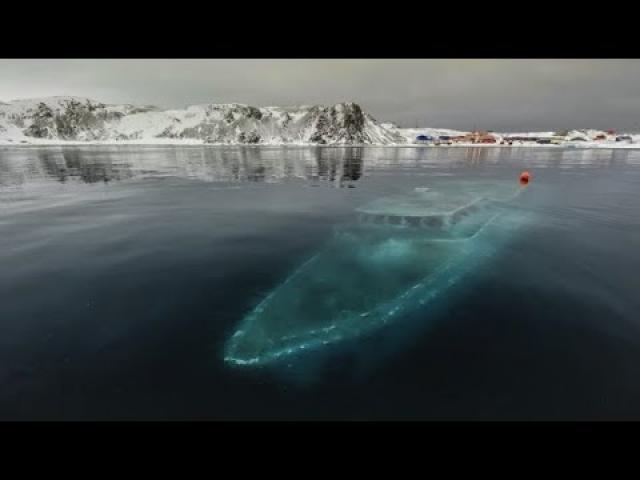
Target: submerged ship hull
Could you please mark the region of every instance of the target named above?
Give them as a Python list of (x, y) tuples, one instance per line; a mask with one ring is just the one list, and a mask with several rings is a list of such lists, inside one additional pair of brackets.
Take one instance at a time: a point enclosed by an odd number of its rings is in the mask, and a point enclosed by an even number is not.
[(244, 318), (225, 347), (225, 362), (237, 365), (263, 365), (342, 342), (370, 333), (394, 322), (413, 309), (424, 306), (447, 290), (462, 277), (499, 250), (501, 245), (523, 221), (522, 213), (513, 214), (509, 206), (522, 190), (496, 182), (483, 189), (467, 190), (464, 195), (455, 192), (465, 185), (450, 183), (443, 194), (429, 189), (402, 196), (382, 199), (360, 210), (360, 223), (351, 227), (338, 229), (329, 245), (297, 269)]

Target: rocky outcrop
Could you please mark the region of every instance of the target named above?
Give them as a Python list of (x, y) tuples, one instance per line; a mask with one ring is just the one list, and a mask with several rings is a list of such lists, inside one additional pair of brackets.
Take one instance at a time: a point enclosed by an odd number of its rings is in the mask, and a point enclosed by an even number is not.
[(151, 106), (109, 105), (78, 97), (54, 97), (45, 99), (26, 100), (0, 104), (0, 128), (0, 140), (9, 131), (5, 126), (11, 126), (11, 133), (20, 132), (22, 142), (34, 139), (41, 141), (122, 141), (187, 140), (215, 144), (381, 144), (405, 143), (405, 139), (396, 128), (380, 124), (355, 103), (342, 103), (330, 106), (274, 107), (259, 108), (241, 104), (209, 104), (192, 106), (182, 110), (161, 110)]

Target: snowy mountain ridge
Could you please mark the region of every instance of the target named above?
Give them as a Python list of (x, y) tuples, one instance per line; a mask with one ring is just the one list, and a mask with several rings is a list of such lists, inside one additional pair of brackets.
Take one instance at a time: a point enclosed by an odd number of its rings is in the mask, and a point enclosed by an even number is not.
[(141, 143), (159, 141), (191, 141), (195, 143), (232, 144), (384, 144), (406, 143), (405, 137), (396, 129), (383, 126), (354, 103), (341, 103), (329, 106), (269, 107), (260, 108), (238, 103), (193, 105), (184, 109), (164, 110), (152, 106), (110, 105), (82, 97), (49, 97), (38, 99), (17, 100), (0, 105), (0, 140), (4, 143), (49, 143), (61, 141), (92, 142), (137, 141)]
[[(256, 107), (238, 103), (192, 105), (185, 108), (164, 110), (151, 105), (107, 104), (85, 97), (71, 96), (59, 96), (0, 102), (0, 144), (52, 144), (68, 142), (166, 144), (182, 143), (236, 145), (248, 144), (263, 145), (414, 145), (418, 136), (424, 135), (436, 138), (441, 136), (458, 137), (469, 132), (439, 128), (401, 128), (394, 124), (379, 122), (355, 103), (340, 103), (328, 106), (318, 105)], [(583, 147), (607, 147), (612, 145), (611, 141), (596, 143), (597, 138), (606, 133), (598, 129), (569, 130), (563, 136), (567, 145), (578, 142)], [(506, 137), (525, 137), (552, 138), (555, 132), (529, 132), (520, 134), (508, 133), (492, 133), (499, 143)], [(640, 142), (640, 135), (633, 135), (633, 144)], [(630, 147), (627, 143), (619, 144), (615, 147)], [(533, 141), (526, 146), (536, 146)]]

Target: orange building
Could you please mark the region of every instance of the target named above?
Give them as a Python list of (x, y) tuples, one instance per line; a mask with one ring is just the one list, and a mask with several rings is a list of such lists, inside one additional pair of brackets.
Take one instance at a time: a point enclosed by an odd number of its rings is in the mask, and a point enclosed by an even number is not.
[(485, 131), (475, 131), (460, 137), (457, 137), (453, 140), (459, 141), (465, 143), (473, 143), (475, 144), (480, 143), (482, 144), (497, 143), (496, 137)]

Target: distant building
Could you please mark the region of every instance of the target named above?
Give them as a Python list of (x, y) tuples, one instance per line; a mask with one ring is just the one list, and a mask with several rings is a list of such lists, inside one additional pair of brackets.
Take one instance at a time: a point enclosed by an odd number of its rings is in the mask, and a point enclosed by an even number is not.
[(515, 142), (513, 141), (522, 142), (530, 142), (535, 143), (541, 137), (529, 136), (521, 136), (513, 135), (515, 136), (510, 136), (504, 137), (504, 140), (508, 142)]
[(419, 143), (430, 143), (434, 142), (435, 138), (433, 136), (425, 135), (418, 135), (416, 138), (416, 142)]
[(480, 131), (472, 132), (472, 137), (473, 143), (482, 143), (480, 144), (496, 143), (497, 140), (495, 136), (488, 132)]
[(440, 135), (435, 142), (435, 145), (451, 145), (453, 142), (454, 137), (449, 135)]
[(497, 143), (497, 138), (489, 132), (483, 131), (475, 131), (459, 137), (454, 137), (453, 140), (465, 143), (484, 144), (492, 143)]

